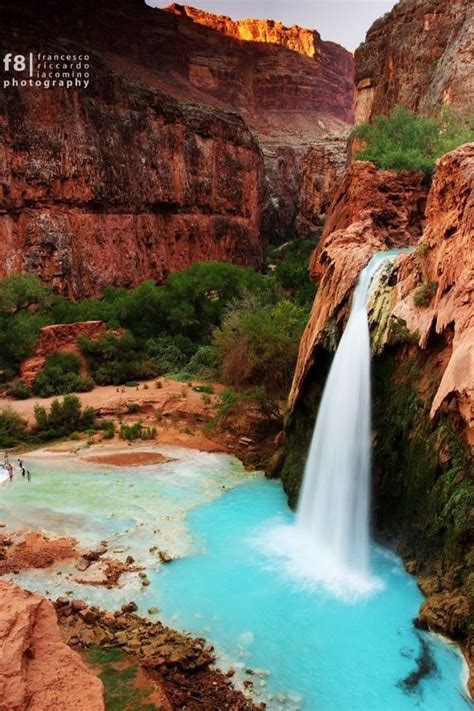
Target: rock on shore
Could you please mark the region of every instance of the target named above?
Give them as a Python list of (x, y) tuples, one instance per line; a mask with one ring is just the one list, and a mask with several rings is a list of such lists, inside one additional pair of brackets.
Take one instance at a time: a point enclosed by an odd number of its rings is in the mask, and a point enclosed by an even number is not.
[(101, 711), (105, 708), (102, 682), (90, 671), (77, 653), (69, 648), (62, 640), (53, 604), (46, 600), (0, 579), (0, 711), (43, 711), (54, 709), (73, 709), (77, 711)]

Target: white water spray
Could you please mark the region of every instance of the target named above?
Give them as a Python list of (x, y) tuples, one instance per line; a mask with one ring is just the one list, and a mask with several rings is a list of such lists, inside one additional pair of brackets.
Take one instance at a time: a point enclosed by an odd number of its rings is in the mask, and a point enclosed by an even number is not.
[(324, 390), (310, 447), (294, 526), (274, 529), (268, 540), (273, 551), (284, 555), (288, 560), (289, 573), (308, 581), (315, 581), (339, 596), (345, 598), (369, 592), (380, 585), (370, 576), (369, 555), (369, 523), (371, 440), (370, 337), (368, 323), (367, 306), (372, 280), (384, 261), (397, 255), (401, 250), (376, 253), (360, 274), (347, 324), (334, 357)]

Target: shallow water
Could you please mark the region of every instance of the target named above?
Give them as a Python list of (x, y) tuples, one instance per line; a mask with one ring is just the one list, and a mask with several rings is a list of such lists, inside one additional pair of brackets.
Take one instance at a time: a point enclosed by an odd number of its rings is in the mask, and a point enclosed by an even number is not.
[[(269, 673), (250, 676), (262, 701), (273, 695), (269, 708), (314, 711), (456, 711), (470, 708), (462, 689), (462, 660), (456, 649), (435, 636), (415, 631), (412, 624), (422, 597), (413, 578), (405, 573), (398, 558), (380, 548), (372, 548), (372, 568), (382, 587), (371, 596), (348, 604), (291, 576), (284, 558), (274, 555), (266, 544), (268, 532), (293, 521), (279, 483), (246, 474), (239, 463), (227, 456), (172, 450), (182, 461), (127, 470), (80, 463), (61, 457), (32, 461), (33, 478), (30, 485), (20, 479), (0, 489), (0, 519), (13, 526), (38, 526), (56, 535), (73, 534), (87, 546), (106, 538), (119, 560), (130, 554), (147, 566), (151, 587), (143, 588), (136, 573), (125, 577), (121, 588), (111, 590), (74, 584), (67, 576), (70, 569), (64, 566), (51, 571), (26, 571), (11, 578), (28, 588), (54, 595), (67, 591), (109, 608), (134, 598), (145, 615), (148, 608), (159, 606), (162, 621), (207, 637), (220, 651), (223, 664), (241, 665), (243, 678), (247, 666)], [(411, 690), (403, 683), (417, 668), (417, 660), (423, 651), (431, 673)], [(186, 557), (163, 566), (149, 548), (153, 546)]]

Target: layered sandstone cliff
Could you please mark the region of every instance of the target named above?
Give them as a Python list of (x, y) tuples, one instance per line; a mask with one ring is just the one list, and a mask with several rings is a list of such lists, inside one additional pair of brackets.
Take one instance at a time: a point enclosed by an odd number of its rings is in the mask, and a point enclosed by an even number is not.
[(471, 104), (474, 87), (474, 7), (469, 0), (400, 0), (392, 10), (374, 23), (367, 34), (366, 41), (355, 51), (356, 75), (356, 102), (355, 119), (357, 124), (366, 122), (375, 115), (388, 113), (399, 104), (416, 113), (428, 113), (443, 105), (456, 110), (463, 110)]
[[(293, 230), (298, 208), (299, 159), (316, 137), (345, 127), (352, 119), (353, 80), (352, 56), (335, 44), (322, 42), (316, 32), (273, 25), (265, 21), (251, 24), (259, 39), (236, 36), (215, 16), (173, 6), (167, 11), (151, 8), (141, 0), (96, 3), (82, 0), (66, 7), (57, 0), (25, 0), (19, 8), (0, 1), (0, 43), (2, 50), (22, 52), (90, 52), (90, 87), (78, 89), (8, 87), (0, 95), (0, 276), (13, 271), (36, 273), (60, 292), (76, 297), (97, 296), (107, 284), (129, 287), (149, 278), (161, 281), (170, 272), (203, 260), (225, 260), (256, 267), (261, 264), (264, 244), (273, 231), (285, 234)], [(315, 50), (301, 50), (311, 37)]]
[(49, 601), (22, 590), (4, 581), (0, 581), (0, 711), (46, 711), (52, 709), (73, 709), (79, 711), (101, 711), (105, 708), (102, 682), (85, 666), (78, 653), (74, 652), (62, 641), (54, 607)]

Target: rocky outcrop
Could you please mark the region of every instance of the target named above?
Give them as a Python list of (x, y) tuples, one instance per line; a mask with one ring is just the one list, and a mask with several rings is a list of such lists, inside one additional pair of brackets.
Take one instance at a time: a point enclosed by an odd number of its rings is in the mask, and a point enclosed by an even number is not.
[[(416, 335), (420, 349), (429, 349), (433, 341), (445, 339), (449, 344), (449, 358), (430, 406), (430, 415), (433, 419), (448, 401), (464, 419), (466, 440), (474, 446), (474, 383), (473, 374), (474, 352), (474, 264), (472, 259), (474, 212), (474, 142), (461, 147), (439, 160), (427, 206), (425, 231), (416, 251), (401, 260), (397, 283), (396, 303), (392, 312), (394, 318), (403, 321), (408, 331)], [(419, 304), (420, 298), (424, 296), (424, 303)]]
[(295, 226), (295, 236), (305, 238), (316, 238), (320, 237), (324, 223), (325, 216), (332, 199), (333, 193), (339, 178), (347, 165), (347, 147), (348, 133), (330, 135), (316, 140), (314, 144), (303, 156), (300, 162), (297, 215)]
[(38, 374), (42, 369), (48, 356), (60, 352), (74, 353), (80, 357), (83, 362), (83, 375), (87, 372), (85, 360), (82, 355), (76, 341), (81, 336), (93, 339), (100, 337), (108, 329), (103, 321), (88, 321), (68, 324), (51, 325), (41, 328), (34, 354), (22, 362), (20, 368), (20, 378), (27, 386), (32, 386)]
[[(163, 280), (170, 271), (183, 269), (200, 260), (224, 260), (257, 268), (262, 262), (263, 246), (271, 231), (291, 232), (297, 215), (298, 159), (317, 137), (346, 126), (352, 116), (353, 87), (351, 54), (336, 45), (320, 41), (319, 34), (300, 29), (279, 27), (275, 37), (268, 30), (265, 41), (249, 41), (228, 33), (213, 14), (198, 18), (176, 6), (165, 11), (149, 7), (141, 0), (98, 3), (82, 0), (66, 7), (57, 0), (45, 0), (41, 7), (33, 0), (25, 0), (18, 9), (0, 2), (0, 45), (7, 51), (14, 51), (83, 52), (90, 53), (90, 86), (85, 89), (13, 87), (4, 89), (0, 98), (0, 276), (13, 271), (35, 273), (61, 293), (77, 298), (100, 295), (106, 284), (130, 287), (146, 279)], [(297, 42), (306, 43), (311, 36), (316, 50), (301, 53)]]
[(338, 184), (328, 214), (320, 244), (313, 254), (310, 266), (311, 275), (318, 285), (318, 292), (302, 339), (290, 397), (290, 407), (294, 406), (304, 387), (305, 379), (314, 363), (316, 348), (321, 345), (334, 348), (334, 341), (341, 328), (347, 312), (348, 301), (361, 270), (368, 262), (374, 252), (397, 247), (405, 247), (416, 243), (421, 235), (428, 187), (420, 174), (415, 172), (399, 174), (391, 171), (378, 171), (371, 163), (354, 163), (347, 169)]
[(72, 650), (62, 641), (53, 605), (48, 601), (18, 588), (4, 581), (0, 582), (0, 711), (46, 711), (50, 709), (76, 709), (80, 711), (101, 711), (105, 709), (102, 683), (86, 666), (77, 653)]
[(366, 40), (355, 52), (356, 74), (356, 102), (355, 119), (357, 124), (368, 122), (374, 115), (389, 113), (398, 104), (416, 113), (429, 113), (440, 106), (448, 106), (455, 110), (462, 110), (472, 104), (474, 75), (474, 9), (470, 0), (400, 0), (390, 12), (375, 22), (367, 33)]
[[(70, 600), (66, 597), (61, 597), (56, 600), (55, 606), (63, 633), (73, 647), (83, 650), (93, 647), (103, 647), (104, 657), (111, 648), (117, 653), (122, 653), (121, 670), (126, 669), (130, 662), (139, 667), (142, 673), (153, 680), (153, 687), (161, 690), (161, 702), (156, 706), (167, 710), (187, 708), (191, 711), (213, 711), (217, 709), (231, 709), (235, 711), (263, 711), (264, 704), (255, 704), (231, 683), (232, 670), (228, 675), (213, 667), (215, 660), (214, 650), (201, 638), (194, 638), (187, 634), (177, 632), (161, 624), (141, 617), (136, 614), (138, 607), (133, 601), (126, 603), (115, 613), (102, 611), (95, 607), (89, 606), (82, 600)], [(252, 680), (245, 680), (246, 689), (252, 689)], [(151, 608), (148, 614), (152, 616), (156, 615), (157, 609)]]

